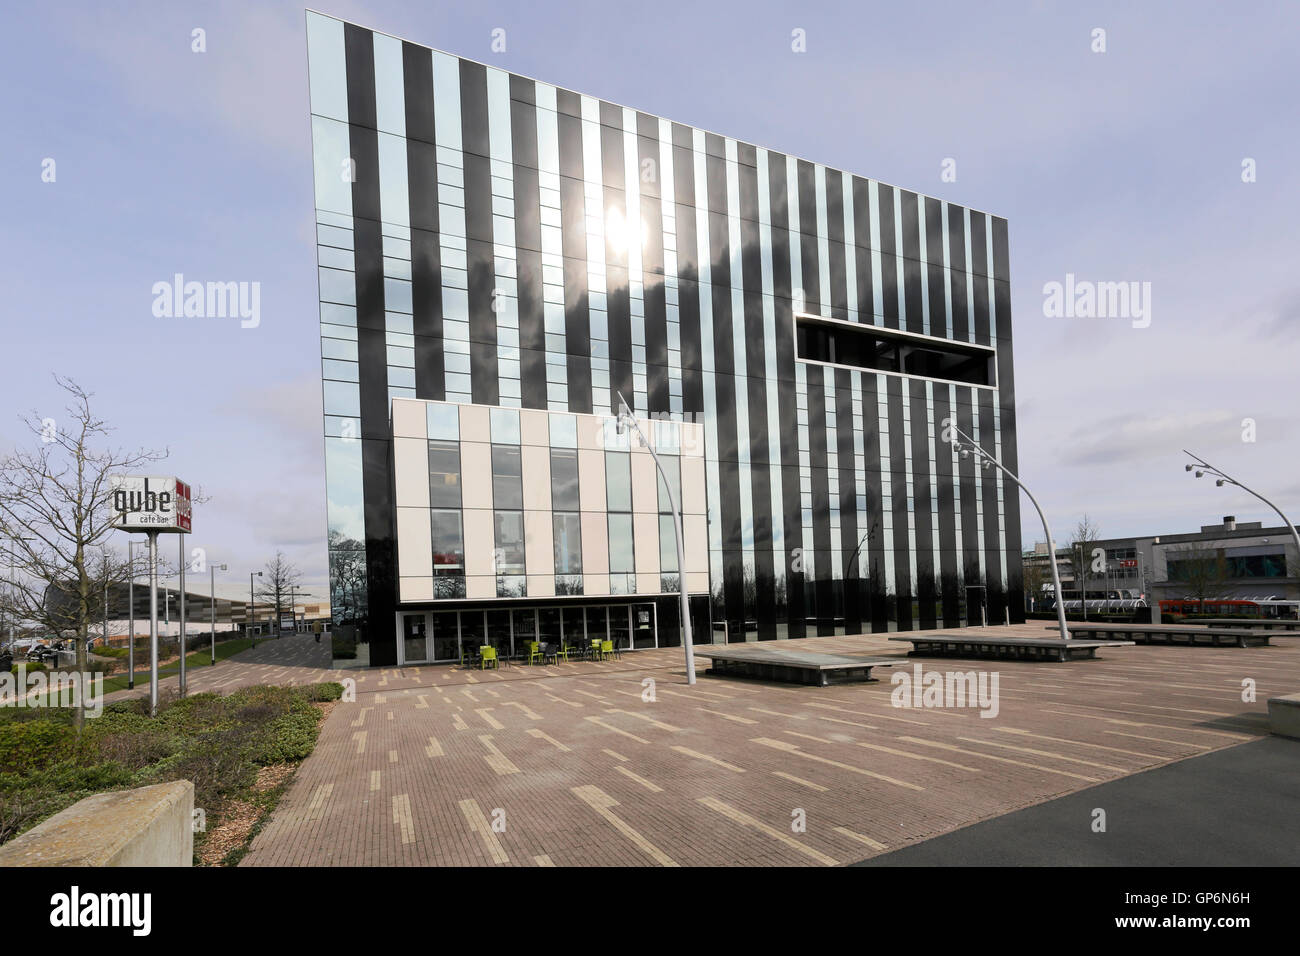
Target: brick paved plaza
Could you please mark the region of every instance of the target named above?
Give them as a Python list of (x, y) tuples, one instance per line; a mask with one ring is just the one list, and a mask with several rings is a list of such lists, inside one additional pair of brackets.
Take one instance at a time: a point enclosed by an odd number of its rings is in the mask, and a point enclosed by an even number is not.
[[(1098, 783), (1267, 735), (1266, 697), (1300, 687), (1300, 646), (1291, 638), (1264, 648), (1127, 647), (1107, 649), (1100, 660), (1059, 664), (925, 659), (926, 671), (995, 669), (1000, 675), (1000, 714), (981, 719), (978, 709), (907, 709), (891, 706), (889, 674), (918, 663), (884, 635), (807, 639), (807, 649), (866, 652), (899, 659), (876, 683), (812, 687), (709, 677), (702, 659), (696, 688), (686, 686), (680, 648), (628, 653), (619, 661), (476, 672), (448, 666), (328, 671), (328, 646), (303, 635), (269, 642), (191, 678), (191, 688), (226, 690), (248, 683), (356, 678), (356, 702), (337, 705), (323, 726), (318, 746), (245, 859), (244, 865), (827, 865), (856, 861)], [(983, 634), (1043, 634), (1038, 624), (988, 629)], [(1257, 681), (1256, 702), (1240, 700), (1244, 678)], [(807, 818), (804, 833), (791, 830), (797, 809)], [(654, 702), (642, 701), (646, 678), (654, 680)]]

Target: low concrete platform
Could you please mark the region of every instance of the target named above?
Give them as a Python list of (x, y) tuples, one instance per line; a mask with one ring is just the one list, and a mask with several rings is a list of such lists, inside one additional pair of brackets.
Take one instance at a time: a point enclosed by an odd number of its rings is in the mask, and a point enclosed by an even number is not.
[(1104, 647), (1132, 646), (1133, 641), (1046, 638), (984, 637), (960, 634), (928, 631), (906, 636), (889, 637), (889, 641), (906, 641), (914, 644), (909, 656), (955, 657), (979, 659), (1004, 659), (1064, 662), (1070, 660), (1095, 659), (1097, 650)]
[(823, 686), (835, 683), (878, 680), (871, 677), (871, 668), (894, 666), (896, 659), (860, 655), (826, 653), (772, 645), (776, 642), (765, 642), (718, 646), (709, 644), (695, 649), (695, 654), (711, 660), (710, 674), (736, 676)]
[(1270, 698), (1268, 702), (1268, 710), (1270, 730), (1272, 734), (1291, 738), (1300, 739), (1300, 693)]
[(1257, 618), (1223, 618), (1219, 619), (1197, 619), (1189, 623), (1197, 625), (1216, 627), (1245, 628), (1271, 630), (1294, 630), (1300, 628), (1300, 621), (1281, 619)]
[(1071, 634), (1102, 635), (1111, 638), (1119, 636), (1140, 644), (1178, 644), (1220, 647), (1225, 646), (1248, 647), (1269, 645), (1271, 636), (1293, 636), (1292, 632), (1278, 633), (1245, 628), (1212, 628), (1195, 625), (1116, 623), (1072, 623), (1068, 625)]

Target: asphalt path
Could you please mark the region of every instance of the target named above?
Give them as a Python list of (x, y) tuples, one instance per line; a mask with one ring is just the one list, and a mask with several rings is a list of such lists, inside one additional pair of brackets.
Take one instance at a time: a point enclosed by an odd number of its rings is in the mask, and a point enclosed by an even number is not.
[[(1300, 866), (1300, 740), (1267, 737), (1139, 773), (1001, 816), (861, 862), (858, 866)], [(1095, 809), (1105, 810), (1105, 832), (1093, 832)]]

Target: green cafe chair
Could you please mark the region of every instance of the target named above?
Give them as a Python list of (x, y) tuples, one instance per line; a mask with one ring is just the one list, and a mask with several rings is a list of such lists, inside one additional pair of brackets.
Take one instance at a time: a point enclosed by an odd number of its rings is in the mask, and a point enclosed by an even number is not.
[(494, 669), (499, 669), (499, 661), (496, 648), (490, 645), (484, 645), (480, 650), (479, 666), (481, 670), (486, 669), (489, 665)]
[(602, 660), (608, 660), (613, 659), (616, 655), (616, 650), (613, 641), (608, 639), (600, 642), (600, 654)]
[(567, 663), (569, 660), (569, 646), (566, 644), (561, 644), (553, 655), (557, 664), (562, 659)]
[(528, 641), (525, 645), (525, 663), (531, 665), (539, 661), (545, 663), (544, 654), (538, 641)]

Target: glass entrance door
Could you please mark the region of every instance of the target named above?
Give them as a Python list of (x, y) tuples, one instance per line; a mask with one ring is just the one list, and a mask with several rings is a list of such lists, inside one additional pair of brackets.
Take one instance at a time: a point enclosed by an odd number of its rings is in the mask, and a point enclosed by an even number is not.
[(403, 622), (404, 659), (406, 663), (423, 663), (430, 660), (427, 636), (426, 616), (423, 612), (416, 614), (404, 614)]
[(586, 635), (584, 612), (582, 607), (561, 608), (563, 644), (573, 652), (586, 650), (588, 646)]
[(541, 607), (538, 612), (538, 631), (537, 640), (544, 644), (551, 644), (558, 647), (561, 640), (561, 631), (560, 610), (557, 606)]
[(458, 640), (458, 615), (456, 611), (436, 612), (431, 615), (432, 625), (433, 660), (437, 662), (457, 661), (459, 657)]
[(526, 652), (530, 642), (537, 640), (536, 617), (536, 610), (531, 608), (524, 610), (517, 609), (512, 611), (514, 645), (516, 654), (522, 654)]
[(507, 609), (501, 610), (488, 610), (487, 615), (487, 642), (495, 648), (500, 658), (505, 659), (510, 658), (514, 653), (511, 638), (511, 611)]
[(586, 631), (588, 640), (597, 639), (604, 641), (608, 639), (608, 607), (586, 607)]
[(655, 607), (653, 603), (632, 605), (633, 645), (636, 649), (655, 648), (656, 642)]
[(615, 646), (621, 650), (630, 650), (632, 646), (632, 634), (630, 612), (630, 607), (626, 605), (613, 605), (608, 608), (608, 616), (610, 636)]

